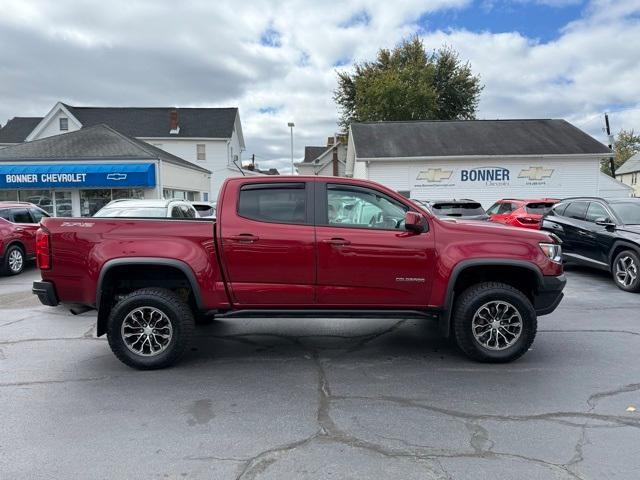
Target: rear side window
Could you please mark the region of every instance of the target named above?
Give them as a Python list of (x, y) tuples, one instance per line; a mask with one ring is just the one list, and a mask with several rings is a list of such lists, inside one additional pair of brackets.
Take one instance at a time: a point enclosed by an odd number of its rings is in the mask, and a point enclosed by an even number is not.
[(39, 209), (33, 208), (29, 210), (32, 216), (35, 223), (39, 223), (43, 217), (47, 217), (48, 215), (43, 211)]
[(543, 202), (537, 203), (528, 203), (525, 208), (527, 213), (544, 215), (550, 211), (554, 204), (555, 203)]
[(27, 209), (17, 209), (13, 210), (13, 221), (16, 223), (34, 223), (34, 222), (29, 213)]
[(182, 212), (182, 216), (185, 218), (194, 218), (196, 217), (195, 210), (185, 205), (181, 205), (180, 208)]
[(177, 206), (172, 207), (171, 214), (171, 218), (184, 218), (184, 216), (182, 210), (179, 205), (175, 205)]
[(580, 202), (573, 202), (569, 204), (564, 212), (564, 216), (567, 217), (580, 220), (584, 220), (587, 212), (588, 202), (578, 201)]
[(510, 214), (513, 210), (518, 209), (516, 205), (509, 202), (500, 202), (493, 205), (487, 212), (487, 213), (491, 215), (500, 214)]
[(554, 215), (559, 216), (563, 216), (564, 212), (568, 205), (567, 203), (559, 203), (561, 204), (556, 204), (553, 208), (552, 206), (551, 213)]
[(304, 183), (275, 183), (271, 184), (249, 184), (241, 187), (237, 213), (241, 216), (254, 220), (273, 223), (302, 224), (306, 223), (307, 216), (306, 191)]

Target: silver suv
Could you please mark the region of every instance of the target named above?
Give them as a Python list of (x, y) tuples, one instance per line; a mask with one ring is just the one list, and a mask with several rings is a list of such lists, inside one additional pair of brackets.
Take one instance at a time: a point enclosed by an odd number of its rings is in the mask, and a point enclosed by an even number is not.
[(192, 205), (188, 202), (183, 200), (166, 199), (118, 199), (110, 202), (93, 215), (96, 217), (124, 217), (147, 218), (198, 218), (198, 214)]

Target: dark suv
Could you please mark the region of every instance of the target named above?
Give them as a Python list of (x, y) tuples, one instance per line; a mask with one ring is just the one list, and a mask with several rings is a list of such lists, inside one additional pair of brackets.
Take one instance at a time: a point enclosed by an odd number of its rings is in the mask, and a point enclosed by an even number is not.
[(542, 229), (552, 232), (563, 240), (562, 249), (565, 261), (599, 268), (611, 272), (616, 285), (625, 291), (640, 292), (640, 199), (630, 198), (607, 200), (600, 198), (578, 197), (580, 198), (568, 198), (555, 205), (542, 219)]
[(0, 202), (0, 274), (15, 275), (21, 273), (27, 260), (33, 258), (35, 254), (35, 235), (41, 219), (50, 215), (43, 210), (28, 202), (8, 202)]

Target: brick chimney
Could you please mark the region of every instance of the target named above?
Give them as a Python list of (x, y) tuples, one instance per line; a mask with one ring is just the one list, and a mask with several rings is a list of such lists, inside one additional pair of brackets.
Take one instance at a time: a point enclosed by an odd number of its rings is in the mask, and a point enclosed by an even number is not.
[(338, 151), (338, 147), (335, 147), (333, 150), (332, 162), (333, 168), (333, 176), (339, 176), (339, 172)]
[(175, 134), (179, 133), (178, 112), (176, 108), (170, 110), (170, 132), (171, 134)]

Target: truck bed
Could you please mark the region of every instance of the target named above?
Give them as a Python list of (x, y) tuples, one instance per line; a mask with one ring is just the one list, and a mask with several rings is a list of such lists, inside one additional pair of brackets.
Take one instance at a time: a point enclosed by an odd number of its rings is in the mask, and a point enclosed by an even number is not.
[(59, 218), (45, 218), (41, 225), (50, 232), (51, 249), (55, 253), (50, 270), (42, 271), (43, 280), (55, 278), (58, 297), (64, 299), (65, 303), (73, 303), (95, 306), (100, 294), (97, 290), (100, 274), (106, 262), (117, 262), (119, 258), (125, 258), (130, 262), (132, 258), (149, 258), (183, 262), (192, 272), (201, 288), (203, 306), (216, 305), (226, 301), (226, 295), (218, 266), (215, 242), (215, 221), (207, 220), (106, 218), (71, 219)]

